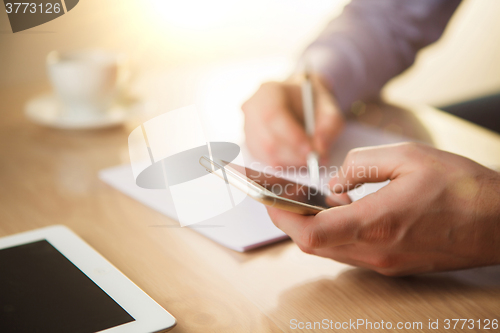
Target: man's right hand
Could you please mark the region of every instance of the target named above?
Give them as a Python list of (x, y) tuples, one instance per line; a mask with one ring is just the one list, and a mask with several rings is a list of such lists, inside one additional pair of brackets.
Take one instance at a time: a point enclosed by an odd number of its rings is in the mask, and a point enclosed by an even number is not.
[(314, 99), (316, 111), (315, 135), (311, 139), (306, 135), (303, 123), (303, 112), (300, 82), (265, 82), (252, 97), (241, 106), (245, 116), (245, 131), (247, 144), (250, 151), (255, 157), (274, 166), (301, 166), (306, 164), (307, 154), (313, 149), (320, 153), (321, 157), (326, 157), (330, 146), (343, 129), (344, 118), (333, 95), (328, 90), (319, 78), (313, 78)]

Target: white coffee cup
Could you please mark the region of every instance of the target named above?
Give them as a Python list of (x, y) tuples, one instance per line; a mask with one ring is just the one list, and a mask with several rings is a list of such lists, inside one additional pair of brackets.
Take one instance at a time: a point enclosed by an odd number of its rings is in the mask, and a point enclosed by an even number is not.
[(110, 109), (117, 101), (123, 91), (127, 78), (126, 58), (124, 55), (100, 50), (86, 50), (62, 53), (54, 50), (47, 57), (47, 66), (50, 79), (56, 93), (60, 100), (64, 117), (83, 120), (100, 116)]

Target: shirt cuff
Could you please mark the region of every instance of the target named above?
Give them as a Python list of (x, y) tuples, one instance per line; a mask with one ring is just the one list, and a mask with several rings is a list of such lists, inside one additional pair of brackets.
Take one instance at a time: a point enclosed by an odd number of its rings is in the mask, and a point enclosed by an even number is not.
[(328, 87), (337, 100), (343, 112), (348, 113), (353, 102), (362, 98), (362, 87), (365, 80), (364, 76), (364, 63), (357, 54), (356, 50), (351, 50), (352, 46), (347, 43), (341, 45), (337, 44), (335, 49), (316, 42), (307, 48), (300, 61), (307, 64), (307, 68), (313, 73), (317, 74), (325, 80)]

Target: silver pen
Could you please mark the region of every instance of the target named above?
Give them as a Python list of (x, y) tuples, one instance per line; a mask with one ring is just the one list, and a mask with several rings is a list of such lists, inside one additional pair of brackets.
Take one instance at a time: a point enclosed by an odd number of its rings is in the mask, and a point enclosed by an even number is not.
[[(313, 137), (315, 130), (315, 113), (313, 91), (313, 87), (308, 73), (306, 72), (304, 80), (301, 87), (305, 126), (306, 134), (311, 138)], [(311, 183), (311, 185), (319, 187), (320, 183), (319, 170), (319, 154), (315, 151), (311, 151), (307, 157), (307, 161), (308, 171)]]

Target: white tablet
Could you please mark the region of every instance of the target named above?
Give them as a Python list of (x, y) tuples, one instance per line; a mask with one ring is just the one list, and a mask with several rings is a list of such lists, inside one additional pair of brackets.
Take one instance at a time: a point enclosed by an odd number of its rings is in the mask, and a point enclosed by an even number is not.
[(65, 226), (52, 226), (11, 236), (0, 238), (0, 332), (100, 332), (127, 333), (165, 332), (176, 325), (175, 318), (166, 311), (92, 248)]

